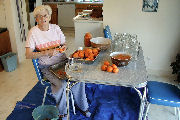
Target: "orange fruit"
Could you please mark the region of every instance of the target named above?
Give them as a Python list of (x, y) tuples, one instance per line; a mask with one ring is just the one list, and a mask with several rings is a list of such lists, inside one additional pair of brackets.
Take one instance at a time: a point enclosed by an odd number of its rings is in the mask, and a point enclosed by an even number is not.
[(92, 52), (94, 53), (98, 53), (98, 50), (97, 49), (93, 49)]
[(116, 68), (118, 67), (114, 64), (112, 64), (113, 69)]
[(113, 71), (113, 67), (112, 66), (108, 66), (107, 68), (107, 72), (112, 72)]
[(108, 65), (111, 64), (107, 61), (104, 61), (104, 65), (110, 66)]
[(80, 51), (79, 56), (80, 58), (84, 58), (84, 53), (81, 53)]
[(85, 54), (86, 59), (89, 55), (86, 51)]
[(87, 57), (91, 60), (94, 60), (94, 57), (93, 56), (89, 56)]
[(78, 53), (74, 53), (73, 56), (73, 58), (79, 58), (79, 57)]
[(93, 56), (94, 58), (94, 54), (93, 53), (89, 53), (89, 56)]
[(102, 65), (101, 68), (102, 71), (106, 71), (107, 69), (107, 65)]
[(99, 53), (94, 53), (95, 58), (98, 54)]
[(85, 60), (89, 61), (91, 59), (87, 58)]
[(88, 53), (92, 53), (92, 49), (88, 48), (90, 49), (86, 49), (86, 50)]
[(64, 50), (63, 49), (59, 48), (55, 49), (58, 50), (61, 54)]
[(113, 71), (113, 73), (118, 73), (119, 71), (119, 69), (118, 68), (114, 68)]

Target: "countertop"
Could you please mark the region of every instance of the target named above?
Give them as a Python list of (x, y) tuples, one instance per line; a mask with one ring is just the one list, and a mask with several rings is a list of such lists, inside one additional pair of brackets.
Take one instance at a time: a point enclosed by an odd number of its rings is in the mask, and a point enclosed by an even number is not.
[(78, 15), (72, 19), (74, 20), (72, 21), (77, 22), (83, 22), (96, 23), (98, 22), (99, 23), (103, 22), (103, 18), (93, 18), (89, 17), (88, 19), (88, 17), (84, 18), (79, 15)]
[(103, 2), (77, 2), (71, 1), (69, 2), (44, 2), (42, 3), (49, 4), (47, 3), (52, 4), (103, 4)]

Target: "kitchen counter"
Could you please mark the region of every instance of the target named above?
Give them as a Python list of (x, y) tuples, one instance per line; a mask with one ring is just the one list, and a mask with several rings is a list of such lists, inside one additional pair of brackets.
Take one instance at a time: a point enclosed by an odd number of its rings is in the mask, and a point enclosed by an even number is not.
[(72, 19), (74, 20), (72, 21), (77, 22), (83, 22), (96, 23), (103, 23), (103, 18), (97, 18), (85, 17), (81, 17), (81, 15), (78, 15)]
[(68, 2), (42, 2), (45, 4), (103, 4), (103, 2), (77, 2), (72, 1)]
[(84, 18), (80, 17), (80, 15), (77, 16), (73, 18), (73, 19), (75, 27), (75, 45), (76, 47), (83, 46), (84, 46), (84, 37), (85, 33), (90, 32), (92, 35), (92, 37), (102, 37), (104, 36), (103, 31), (103, 22), (102, 18)]

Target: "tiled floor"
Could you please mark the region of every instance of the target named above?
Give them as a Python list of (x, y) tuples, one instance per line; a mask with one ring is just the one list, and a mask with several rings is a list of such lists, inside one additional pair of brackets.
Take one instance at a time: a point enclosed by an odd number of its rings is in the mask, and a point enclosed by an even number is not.
[[(5, 120), (7, 117), (12, 111), (17, 101), (20, 101), (32, 88), (36, 83), (38, 81), (32, 64), (31, 60), (25, 60), (23, 63), (19, 64), (16, 70), (12, 72), (4, 72), (6, 71), (0, 72), (0, 104), (0, 120)], [(149, 115), (149, 120), (177, 120), (177, 116), (174, 115), (174, 108), (161, 106), (153, 105), (151, 105)], [(159, 77), (157, 76), (149, 75), (149, 80), (154, 80), (173, 83), (174, 78), (170, 77)], [(74, 39), (74, 31), (72, 30), (63, 30), (65, 34), (67, 42), (67, 44), (72, 44)]]

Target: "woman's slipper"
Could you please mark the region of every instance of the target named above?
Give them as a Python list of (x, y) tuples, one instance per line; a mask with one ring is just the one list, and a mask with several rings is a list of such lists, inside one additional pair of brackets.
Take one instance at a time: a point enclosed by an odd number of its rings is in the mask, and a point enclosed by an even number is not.
[(67, 120), (67, 114), (63, 114), (65, 115), (59, 115), (59, 120)]
[(77, 106), (76, 107), (84, 116), (89, 117), (91, 116), (91, 114), (89, 110), (84, 111), (82, 110)]

